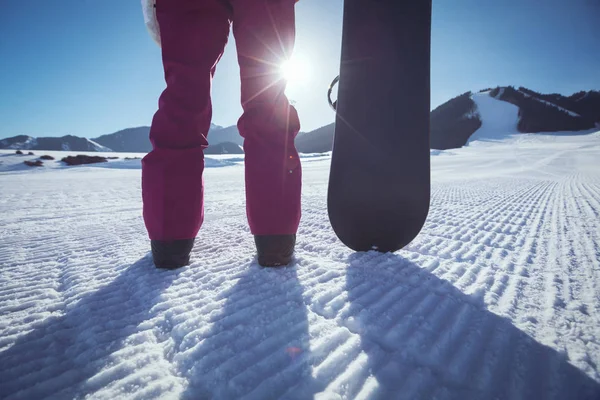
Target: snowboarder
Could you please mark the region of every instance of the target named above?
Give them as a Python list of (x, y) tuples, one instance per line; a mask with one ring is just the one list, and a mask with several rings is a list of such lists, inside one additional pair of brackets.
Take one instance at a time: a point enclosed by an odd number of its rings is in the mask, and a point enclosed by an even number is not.
[(259, 262), (262, 266), (288, 265), (293, 254), (300, 217), (301, 166), (294, 140), (300, 128), (298, 114), (284, 94), (286, 82), (280, 73), (280, 65), (291, 56), (295, 39), (295, 0), (142, 0), (146, 22), (151, 34), (161, 47), (166, 87), (160, 97), (150, 130), (152, 149), (142, 160), (142, 189), (144, 221), (149, 235), (154, 262), (157, 267), (172, 269), (189, 264), (190, 253), (204, 217), (203, 196), (204, 149), (208, 146), (208, 132), (212, 118), (211, 83), (218, 62), (222, 55), (232, 26), (240, 69), (242, 114), (237, 125), (244, 142), (245, 162), (246, 210), (251, 232), (254, 236)]

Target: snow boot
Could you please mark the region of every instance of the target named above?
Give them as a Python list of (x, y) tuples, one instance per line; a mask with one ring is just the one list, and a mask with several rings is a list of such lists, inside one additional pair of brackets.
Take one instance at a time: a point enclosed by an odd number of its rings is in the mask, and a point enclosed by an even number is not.
[(164, 269), (174, 269), (188, 265), (189, 265), (190, 255), (195, 239), (182, 239), (184, 240), (165, 241), (155, 240), (151, 240), (151, 246), (154, 263), (157, 268)]
[(296, 236), (295, 234), (289, 234), (285, 235), (254, 235), (259, 264), (264, 267), (273, 267), (284, 266), (290, 263), (295, 248)]

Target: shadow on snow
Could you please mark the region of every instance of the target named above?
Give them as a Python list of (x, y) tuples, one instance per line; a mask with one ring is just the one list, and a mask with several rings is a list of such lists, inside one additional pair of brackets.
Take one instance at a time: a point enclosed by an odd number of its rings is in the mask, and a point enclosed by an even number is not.
[[(570, 364), (563, 355), (539, 343), (515, 327), (510, 321), (487, 310), (479, 297), (466, 295), (450, 284), (401, 256), (369, 252), (355, 254), (349, 257), (346, 278), (349, 307), (338, 321), (360, 339), (360, 351), (366, 355), (366, 365), (358, 373), (363, 379), (352, 379), (341, 389), (346, 397), (353, 398), (361, 391), (376, 399), (406, 399), (423, 398), (464, 399), (561, 398), (600, 399), (600, 384)], [(313, 376), (312, 369), (325, 355), (311, 355), (307, 309), (312, 301), (303, 298), (304, 290), (297, 277), (297, 267), (263, 270), (253, 263), (241, 273), (232, 288), (218, 295), (226, 304), (206, 316), (210, 325), (184, 346), (177, 345), (171, 358), (179, 376), (187, 378), (188, 384), (181, 398), (289, 398), (307, 399), (324, 390), (331, 381)], [(149, 257), (144, 257), (123, 272), (109, 284), (82, 298), (61, 316), (47, 319), (0, 354), (0, 395), (32, 399), (51, 396), (66, 398), (97, 391), (111, 383), (114, 376), (102, 378), (98, 373), (110, 364), (112, 354), (128, 345), (127, 338), (139, 332), (139, 325), (158, 316), (153, 309), (161, 294), (178, 276), (179, 271), (159, 271), (154, 268)]]
[(367, 354), (373, 389), (369, 397), (379, 399), (517, 399), (600, 399), (600, 384), (569, 363), (565, 356), (547, 346), (541, 344), (514, 326), (511, 321), (487, 310), (480, 296), (466, 295), (446, 281), (441, 279), (407, 259), (395, 254), (370, 253), (354, 253), (349, 259), (346, 282), (350, 312), (356, 318), (347, 324), (348, 330), (360, 336), (362, 351)]
[(241, 277), (233, 287), (218, 296), (226, 300), (225, 304), (210, 321), (211, 325), (203, 340), (186, 357), (190, 362), (180, 364), (180, 372), (188, 377), (189, 385), (182, 399), (237, 399), (272, 399), (276, 398), (301, 399), (312, 398), (312, 381), (310, 361), (309, 334), (307, 312), (302, 295), (303, 289), (299, 282), (295, 267), (278, 269), (261, 268), (255, 263), (241, 273)]
[(90, 379), (109, 364), (111, 355), (125, 346), (125, 340), (133, 334), (139, 332), (137, 325), (154, 317), (152, 310), (161, 293), (178, 277), (179, 271), (160, 271), (154, 267), (150, 257), (146, 256), (127, 268), (111, 282), (89, 295), (83, 297), (60, 316), (47, 318), (26, 335), (19, 337), (11, 347), (0, 353), (0, 398), (10, 397), (30, 399), (45, 398), (74, 398), (79, 395), (96, 391), (110, 383), (103, 379)]

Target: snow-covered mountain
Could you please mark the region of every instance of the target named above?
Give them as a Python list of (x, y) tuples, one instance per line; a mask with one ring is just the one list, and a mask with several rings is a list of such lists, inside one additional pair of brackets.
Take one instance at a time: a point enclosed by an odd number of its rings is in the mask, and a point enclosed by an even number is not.
[(467, 142), (482, 140), (500, 140), (519, 133), (518, 129), (519, 113), (519, 107), (508, 102), (498, 100), (490, 95), (490, 91), (486, 91), (471, 95), (468, 98), (473, 102), (474, 106), (470, 114), (470, 120), (476, 120), (480, 123), (478, 129), (467, 138)]
[(221, 143), (211, 145), (204, 150), (204, 154), (244, 154), (243, 148), (239, 145), (235, 143), (229, 142), (219, 142)]
[[(509, 132), (514, 133), (531, 133), (569, 131), (586, 131), (600, 125), (600, 92), (592, 91), (580, 92), (568, 97), (557, 94), (544, 95), (522, 87), (516, 89), (511, 86), (484, 90), (475, 94), (467, 92), (441, 105), (431, 112), (431, 148), (436, 149), (460, 148), (475, 137), (505, 135)], [(480, 107), (485, 107), (485, 112), (494, 117), (488, 118), (485, 128), (481, 124)]]
[[(558, 94), (548, 95), (543, 95), (522, 87), (517, 89), (510, 87), (498, 88), (490, 91), (490, 95), (496, 98), (516, 105), (519, 109), (519, 118), (517, 124), (518, 131), (525, 133), (553, 132), (558, 131), (580, 131), (594, 128), (600, 121), (600, 98), (591, 94), (581, 98), (580, 102), (571, 101), (567, 98)], [(595, 104), (596, 109), (581, 107), (587, 104)]]
[(214, 129), (209, 131), (208, 140), (210, 146), (217, 145), (223, 143), (233, 143), (240, 146), (243, 146), (243, 140), (236, 125), (234, 125), (227, 127), (220, 127), (220, 129)]
[(433, 149), (442, 149), (457, 148), (463, 146), (468, 141), (469, 137), (481, 127), (481, 119), (477, 111), (477, 104), (473, 101), (471, 92), (466, 92), (450, 100), (431, 111), (430, 116), (430, 147)]
[[(22, 135), (0, 140), (0, 149), (29, 150), (52, 150), (95, 151), (104, 152), (111, 151), (118, 152), (143, 153), (151, 151), (151, 144), (149, 140), (150, 127), (146, 126), (130, 128), (91, 139), (83, 138), (71, 135), (60, 137), (48, 137), (38, 138)], [(233, 149), (232, 145), (242, 146), (243, 140), (239, 134), (236, 126), (224, 127), (212, 124), (209, 133), (210, 154), (220, 154), (219, 149), (231, 152)]]
[[(544, 95), (522, 87), (515, 89), (511, 87), (500, 87), (481, 91), (486, 96), (490, 96), (503, 102), (486, 103), (485, 107), (499, 107), (498, 113), (486, 126), (486, 135), (495, 131), (499, 136), (506, 132), (506, 124), (516, 124), (517, 133), (530, 133), (568, 131), (585, 131), (593, 128), (600, 123), (600, 92), (596, 91), (579, 92), (567, 97), (557, 94)], [(477, 109), (478, 103), (474, 100), (481, 100), (481, 95), (470, 92), (466, 92), (435, 108), (430, 115), (431, 129), (430, 136), (432, 149), (443, 149), (458, 148), (464, 146), (472, 135), (481, 128), (481, 119)], [(333, 146), (334, 124), (330, 124), (313, 131), (299, 135), (296, 141), (297, 146), (300, 152), (310, 153), (331, 151)], [(517, 114), (511, 113), (503, 115), (506, 105), (501, 103), (511, 103), (516, 106)], [(507, 107), (512, 110), (516, 108)]]
[[(150, 126), (143, 126), (141, 127), (131, 128), (95, 138), (93, 140), (117, 152), (149, 152), (151, 149), (151, 144), (149, 140), (149, 136)], [(217, 145), (225, 142), (229, 142), (241, 145), (243, 142), (239, 134), (236, 126), (227, 127), (225, 128), (219, 125), (211, 124), (208, 137), (210, 146)]]
[[(515, 88), (510, 86), (484, 90), (478, 93), (466, 92), (437, 107), (431, 113), (431, 149), (458, 148), (465, 145), (476, 131), (482, 127), (476, 100), (482, 93), (501, 102), (513, 104), (517, 107), (516, 128), (519, 133), (530, 133), (568, 131), (584, 131), (600, 125), (600, 91), (582, 91), (569, 96), (557, 94), (541, 94), (523, 87)], [(76, 138), (82, 140), (78, 146), (73, 143), (75, 136), (66, 136), (62, 138), (34, 138), (27, 136), (21, 136), (0, 140), (0, 149), (32, 149), (32, 145), (41, 150), (56, 150), (66, 146), (74, 150), (94, 151), (94, 144), (103, 148), (96, 151), (136, 152), (148, 152), (152, 148), (148, 137), (150, 127), (144, 126), (124, 130), (92, 139)], [(331, 151), (333, 146), (334, 126), (333, 123), (309, 132), (301, 132), (295, 140), (300, 153), (322, 153)], [(223, 127), (211, 124), (208, 137), (211, 154), (217, 154), (225, 146), (216, 146), (225, 143), (243, 146), (243, 140), (236, 126)], [(488, 123), (486, 129), (488, 133), (495, 129), (499, 132), (505, 132), (504, 125), (514, 123), (513, 118), (509, 121), (500, 118)], [(498, 102), (492, 102), (484, 106), (503, 108), (507, 106)], [(71, 138), (68, 144), (63, 138)], [(92, 144), (85, 144), (86, 140)]]
[(31, 150), (60, 150), (69, 151), (102, 152), (112, 151), (111, 149), (104, 146), (93, 140), (92, 140), (71, 135), (67, 135), (62, 137), (44, 137), (36, 138), (24, 135), (21, 135), (0, 140), (0, 149)]
[(309, 132), (302, 132), (298, 134), (295, 143), (297, 148), (300, 153), (321, 153), (331, 151), (333, 146), (334, 132), (334, 125), (333, 123)]
[(149, 152), (151, 149), (151, 144), (148, 137), (150, 128), (151, 127), (143, 126), (141, 127), (129, 128), (114, 133), (101, 136), (93, 139), (98, 143), (117, 152)]

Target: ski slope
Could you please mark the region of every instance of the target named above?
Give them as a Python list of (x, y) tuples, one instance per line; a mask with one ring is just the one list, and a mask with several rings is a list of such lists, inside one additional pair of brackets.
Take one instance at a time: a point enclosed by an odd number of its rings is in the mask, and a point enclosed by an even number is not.
[(600, 399), (600, 168), (600, 132), (578, 135), (519, 135), (493, 141), (475, 140), (463, 149), (437, 152), (432, 158), (432, 196), (430, 214), (422, 232), (408, 247), (394, 254), (354, 253), (339, 243), (328, 223), (325, 203), (330, 157), (304, 157), (303, 214), (294, 264), (284, 269), (260, 269), (254, 258), (253, 242), (245, 221), (242, 160), (212, 160), (206, 171), (206, 219), (193, 252), (193, 265), (176, 271), (158, 271), (152, 265), (142, 219), (139, 160), (115, 161), (110, 168), (100, 165), (66, 168), (55, 164), (36, 170), (15, 168), (23, 159), (7, 152), (0, 154), (0, 299), (0, 399), (154, 399)]
[(472, 94), (471, 99), (475, 102), (476, 108), (476, 113), (478, 113), (482, 122), (482, 126), (474, 133), (472, 134), (467, 143), (478, 141), (496, 141), (520, 134), (517, 129), (518, 117), (519, 108), (515, 105), (489, 96), (490, 91), (486, 91), (480, 93)]

